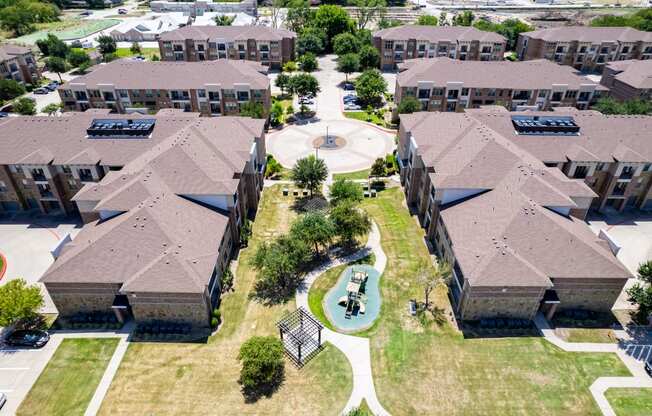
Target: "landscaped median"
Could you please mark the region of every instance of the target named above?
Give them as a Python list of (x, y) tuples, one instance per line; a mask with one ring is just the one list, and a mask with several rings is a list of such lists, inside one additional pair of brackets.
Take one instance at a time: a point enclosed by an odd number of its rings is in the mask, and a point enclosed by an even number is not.
[(98, 385), (119, 342), (119, 338), (81, 338), (77, 339), (66, 339), (62, 341), (55, 353), (18, 409), (17, 415), (59, 415), (64, 416), (83, 415)]
[(273, 306), (265, 306), (249, 298), (257, 274), (250, 264), (258, 244), (287, 231), (296, 213), (291, 209), (295, 198), (282, 195), (282, 185), (265, 188), (253, 228), (253, 233), (247, 248), (241, 251), (235, 276), (235, 291), (225, 295), (220, 306), (224, 323), (217, 333), (207, 344), (175, 343), (131, 343), (100, 410), (101, 415), (128, 414), (235, 414), (284, 414), (337, 415), (345, 405), (352, 389), (352, 370), (344, 355), (328, 343), (325, 349), (300, 370), (286, 360), (284, 383), (269, 397), (263, 397), (254, 402), (246, 402), (238, 382), (241, 366), (237, 359), (240, 346), (253, 335), (278, 337), (277, 321), (286, 313), (295, 309), (295, 301)]
[[(415, 278), (420, 262), (429, 261), (429, 254), (423, 241), (423, 232), (404, 206), (405, 202), (400, 188), (393, 188), (379, 193), (377, 198), (365, 200), (363, 204), (380, 228), (382, 246), (389, 260), (381, 282), (382, 311), (376, 325), (366, 333), (370, 338), (372, 364), (376, 390), (383, 406), (393, 415), (421, 414), (438, 415), (486, 414), (490, 415), (529, 414), (601, 415), (589, 391), (589, 387), (599, 376), (630, 376), (629, 372), (614, 353), (578, 353), (564, 352), (540, 337), (465, 339), (450, 323), (438, 324), (431, 322), (425, 325), (408, 315), (407, 306), (410, 298), (423, 299), (423, 293)], [(437, 318), (444, 318), (451, 308), (444, 291), (440, 288), (436, 295), (436, 304), (441, 310)]]

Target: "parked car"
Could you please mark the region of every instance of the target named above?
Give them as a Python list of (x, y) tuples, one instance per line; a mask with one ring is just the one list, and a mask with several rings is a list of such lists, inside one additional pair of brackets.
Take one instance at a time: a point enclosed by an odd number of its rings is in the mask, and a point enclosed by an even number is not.
[(128, 13), (128, 10), (123, 8), (119, 8), (118, 10), (118, 14), (119, 14), (123, 15)]
[(0, 410), (4, 406), (7, 400), (6, 394), (4, 393), (0, 393)]
[(357, 102), (358, 98), (357, 96), (353, 95), (348, 95), (344, 97), (343, 98), (343, 102), (346, 103), (353, 103)]
[(348, 111), (352, 111), (361, 110), (361, 106), (360, 106), (356, 104), (346, 104), (344, 107), (344, 109)]
[(1, 113), (0, 111), (0, 118), (4, 118), (9, 116), (9, 113), (7, 112), (2, 111)]
[(344, 90), (349, 91), (354, 91), (355, 89), (354, 85), (351, 83), (345, 83), (343, 87)]
[(82, 12), (78, 15), (81, 16), (88, 16), (92, 15), (92, 12), (88, 10)]
[(40, 94), (38, 95), (47, 94), (50, 92), (47, 88), (41, 87), (34, 89), (33, 92), (35, 94)]
[(36, 348), (40, 348), (46, 345), (50, 338), (48, 333), (44, 331), (38, 330), (16, 330), (9, 335), (6, 339), (6, 344), (13, 346), (20, 346)]
[(310, 105), (314, 104), (314, 100), (312, 98), (304, 97), (299, 99), (299, 104)]
[(647, 360), (645, 364), (645, 369), (649, 376), (652, 377), (652, 360)]
[(55, 84), (51, 83), (45, 86), (44, 87), (44, 88), (50, 91), (55, 91), (57, 89), (58, 85), (59, 84)]

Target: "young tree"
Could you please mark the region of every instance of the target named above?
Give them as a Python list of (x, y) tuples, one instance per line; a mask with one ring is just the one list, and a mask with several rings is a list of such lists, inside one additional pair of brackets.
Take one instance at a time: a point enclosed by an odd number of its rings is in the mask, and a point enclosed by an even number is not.
[(275, 29), (277, 29), (279, 24), (279, 18), (281, 14), (281, 8), (284, 7), (285, 0), (272, 0), (270, 4), (269, 5), (271, 13), (271, 27)]
[(330, 187), (329, 192), (330, 201), (332, 206), (336, 206), (344, 201), (359, 202), (363, 200), (363, 193), (362, 188), (358, 183), (342, 178), (337, 178)]
[(371, 230), (371, 222), (366, 212), (357, 208), (352, 201), (343, 201), (331, 209), (330, 213), (330, 217), (335, 227), (335, 233), (345, 245), (353, 245), (356, 237), (361, 236), (367, 233)]
[(387, 88), (387, 83), (378, 69), (368, 69), (361, 74), (357, 79), (355, 85), (356, 91), (359, 98), (364, 104), (378, 104)]
[(357, 8), (357, 29), (365, 29), (367, 25), (374, 19), (383, 15), (386, 9), (386, 4), (385, 0), (352, 0), (351, 4)]
[(225, 15), (217, 15), (213, 18), (217, 26), (231, 26), (235, 19), (235, 15), (231, 16), (227, 15), (223, 14)]
[(24, 279), (13, 279), (0, 287), (0, 327), (6, 327), (23, 320), (30, 320), (37, 316), (38, 310), (43, 304), (43, 298), (40, 290), (37, 285), (28, 286)]
[(25, 97), (21, 97), (16, 100), (13, 105), (13, 112), (23, 115), (32, 115), (36, 114), (36, 104), (34, 99), (29, 98)]
[(255, 336), (250, 338), (242, 344), (238, 355), (238, 359), (242, 364), (239, 380), (244, 394), (250, 398), (254, 399), (261, 395), (269, 395), (282, 383), (284, 376), (284, 347), (282, 343), (278, 338), (271, 336)]
[(57, 73), (61, 83), (62, 81), (61, 74), (62, 72), (66, 72), (66, 63), (64, 59), (54, 56), (52, 56), (47, 59), (47, 66), (50, 71)]
[(12, 79), (0, 79), (0, 99), (1, 101), (13, 99), (21, 95), (25, 94), (26, 91), (24, 86), (20, 83)]
[(417, 25), (437, 26), (439, 22), (438, 21), (437, 17), (433, 15), (420, 15), (417, 21)]
[(637, 271), (638, 273), (638, 277), (642, 280), (647, 283), (652, 284), (652, 260), (649, 260), (645, 262), (640, 264)]
[(71, 49), (66, 57), (68, 61), (72, 67), (79, 67), (84, 64), (90, 64), (90, 58), (86, 52), (82, 50), (76, 49)]
[(634, 316), (635, 321), (643, 325), (647, 325), (649, 323), (649, 319), (652, 314), (652, 285), (642, 285), (637, 283), (627, 290), (628, 300), (633, 303), (639, 305)]
[(621, 103), (617, 101), (612, 97), (601, 97), (592, 108), (604, 114), (610, 115), (617, 114), (623, 114), (624, 109)]
[(382, 177), (386, 176), (387, 172), (386, 168), (385, 159), (383, 158), (377, 158), (372, 165), (371, 169), (370, 170), (370, 176), (375, 177)]
[(319, 84), (317, 79), (313, 75), (302, 73), (304, 74), (298, 74), (291, 77), (289, 88), (293, 94), (296, 94), (300, 97), (304, 97), (310, 95), (316, 95), (320, 90)]
[(421, 263), (417, 272), (417, 280), (424, 290), (424, 310), (430, 310), (430, 296), (433, 290), (439, 286), (448, 284), (449, 281), (452, 274), (450, 265), (443, 261), (438, 261), (433, 267), (429, 267), (426, 263)]
[(286, 107), (286, 116), (293, 116), (294, 114), (294, 108), (291, 104)]
[(296, 289), (303, 280), (303, 266), (312, 259), (311, 250), (305, 242), (290, 235), (282, 235), (270, 242), (266, 241), (258, 246), (252, 260), (252, 265), (258, 272), (257, 278), (254, 289), (254, 297), (269, 304), (273, 304), (286, 301), (290, 297), (294, 295)]
[(337, 63), (337, 67), (338, 71), (345, 74), (345, 79), (348, 83), (348, 77), (350, 74), (358, 71), (360, 67), (360, 63), (358, 55), (353, 53), (342, 55), (338, 58)]
[(257, 102), (247, 102), (240, 105), (240, 110), (238, 115), (242, 117), (249, 117), (259, 119), (265, 118), (265, 110), (262, 104)]
[(307, 52), (300, 57), (298, 61), (300, 69), (305, 72), (315, 72), (318, 68), (318, 61), (313, 53)]
[(475, 18), (474, 14), (470, 11), (469, 10), (465, 10), (460, 13), (456, 14), (453, 18), (453, 25), (456, 26), (471, 26)]
[(98, 49), (105, 59), (106, 61), (107, 56), (113, 55), (117, 51), (117, 47), (116, 42), (111, 36), (105, 35), (100, 35), (96, 40), (98, 43)]
[(327, 216), (322, 211), (314, 211), (303, 215), (293, 222), (291, 229), (291, 233), (294, 237), (304, 241), (313, 248), (314, 255), (318, 256), (320, 252), (320, 247), (328, 248), (332, 241), (335, 235), (335, 229), (333, 224)]
[(288, 6), (287, 15), (285, 21), (287, 28), (292, 31), (299, 33), (306, 28), (310, 26), (314, 18), (315, 11), (311, 9), (309, 0), (292, 0)]
[(354, 24), (353, 22), (349, 17), (345, 9), (336, 5), (321, 5), (315, 14), (313, 26), (322, 30), (326, 33), (326, 47), (329, 48), (332, 46), (332, 41), (336, 35), (353, 30)]
[(270, 119), (272, 126), (277, 126), (281, 124), (283, 119), (284, 111), (283, 107), (280, 102), (275, 102), (272, 106), (270, 112)]
[(341, 33), (334, 37), (332, 42), (333, 46), (333, 52), (339, 56), (347, 54), (356, 53), (359, 49), (360, 45), (357, 37), (351, 33), (345, 32), (346, 33)]
[(291, 178), (297, 187), (309, 189), (311, 198), (319, 189), (328, 176), (328, 169), (323, 159), (318, 159), (313, 155), (309, 155), (307, 158), (298, 159), (291, 172)]
[(420, 102), (414, 97), (409, 96), (402, 98), (397, 108), (398, 114), (408, 114), (420, 111), (422, 107)]
[(282, 94), (284, 95), (285, 93), (285, 89), (289, 86), (290, 80), (290, 76), (284, 73), (280, 73), (276, 78), (275, 82), (275, 86), (276, 86), (280, 89)]
[(62, 107), (62, 103), (51, 103), (47, 105), (41, 110), (42, 113), (47, 114), (49, 115), (47, 116), (52, 116), (56, 114)]
[(301, 54), (309, 52), (319, 55), (325, 50), (326, 36), (325, 32), (313, 27), (308, 27), (301, 31), (297, 38), (297, 52)]
[(284, 72), (291, 73), (297, 71), (298, 67), (295, 61), (289, 61), (284, 64), (283, 63), (282, 71)]
[(142, 52), (141, 48), (138, 42), (133, 42), (130, 48), (130, 52), (134, 55), (140, 55)]
[(380, 64), (380, 55), (378, 51), (374, 46), (370, 45), (365, 45), (360, 48), (360, 50), (358, 54), (360, 63), (360, 68), (363, 70), (374, 68), (377, 68)]

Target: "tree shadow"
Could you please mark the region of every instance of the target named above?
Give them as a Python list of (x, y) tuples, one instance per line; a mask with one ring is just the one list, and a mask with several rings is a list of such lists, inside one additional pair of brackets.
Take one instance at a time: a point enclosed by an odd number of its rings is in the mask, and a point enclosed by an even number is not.
[(264, 397), (268, 398), (272, 396), (283, 384), (285, 380), (285, 371), (286, 370), (282, 369), (274, 380), (270, 383), (264, 383), (259, 385), (255, 387), (242, 387), (241, 391), (245, 399), (245, 403), (250, 404), (257, 402), (260, 399)]

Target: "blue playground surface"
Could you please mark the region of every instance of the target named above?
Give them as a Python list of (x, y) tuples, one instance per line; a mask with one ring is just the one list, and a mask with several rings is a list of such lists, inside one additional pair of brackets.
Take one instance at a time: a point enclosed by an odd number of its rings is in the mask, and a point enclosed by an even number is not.
[[(370, 265), (354, 265), (346, 268), (342, 273), (335, 286), (329, 290), (324, 301), (324, 307), (326, 315), (332, 324), (338, 329), (349, 332), (362, 330), (370, 327), (378, 316), (380, 311), (381, 302), (379, 288), (380, 273)], [(338, 303), (340, 299), (347, 296), (347, 286), (354, 270), (366, 272), (368, 276), (364, 288), (364, 296), (363, 294), (365, 313), (360, 313), (356, 309), (348, 319), (346, 316), (346, 307)]]

